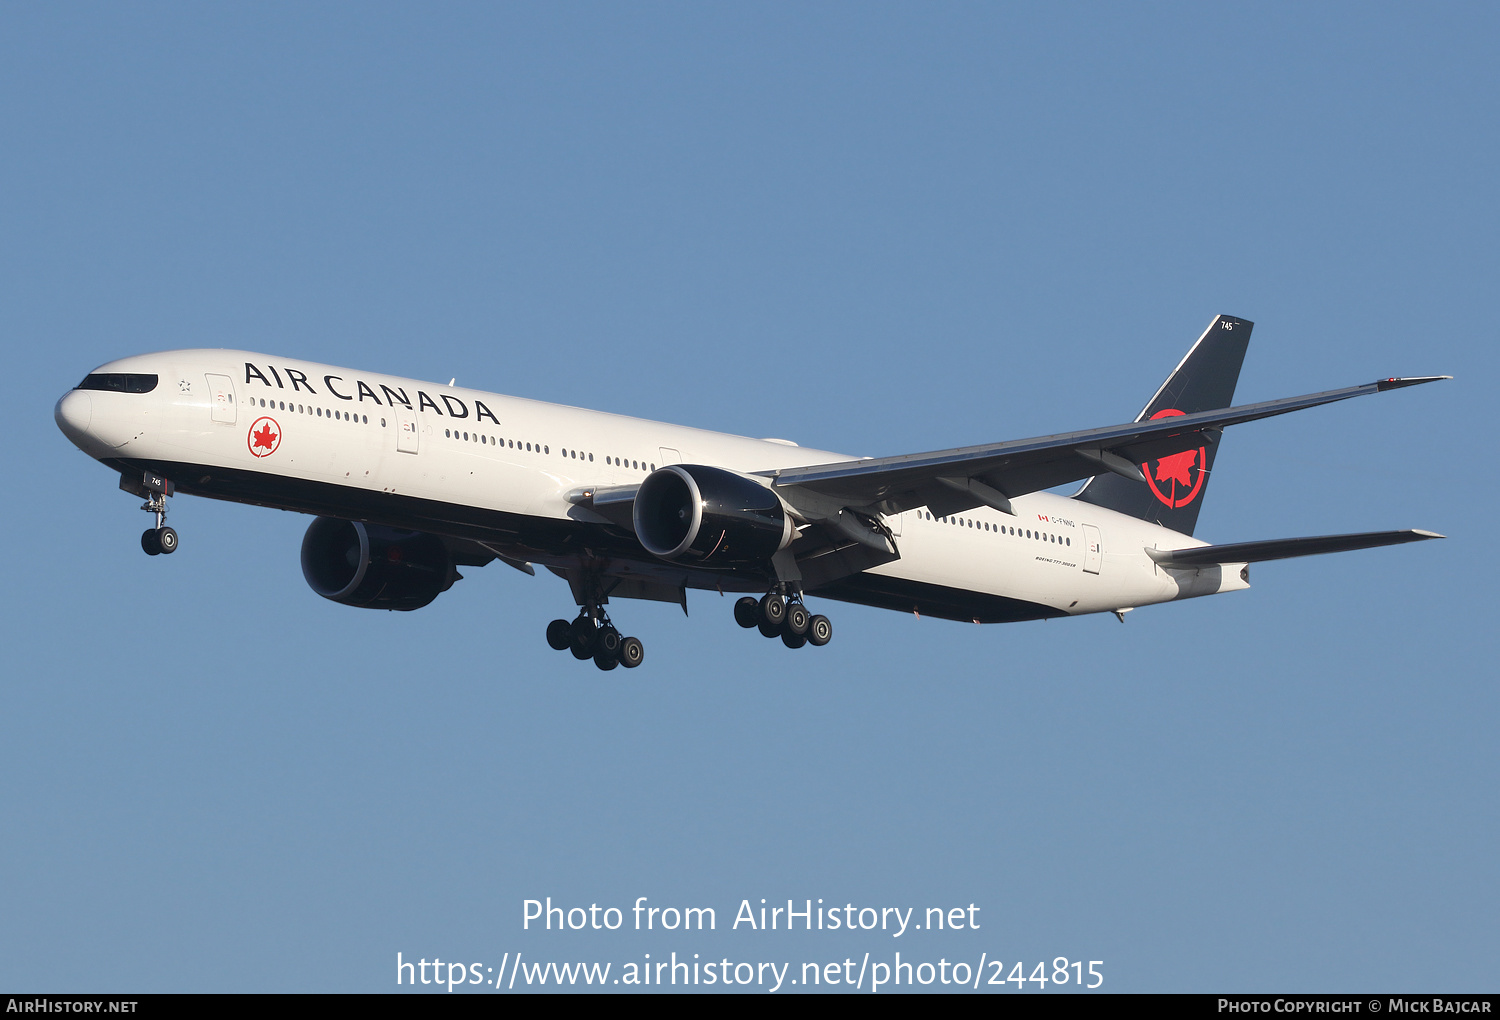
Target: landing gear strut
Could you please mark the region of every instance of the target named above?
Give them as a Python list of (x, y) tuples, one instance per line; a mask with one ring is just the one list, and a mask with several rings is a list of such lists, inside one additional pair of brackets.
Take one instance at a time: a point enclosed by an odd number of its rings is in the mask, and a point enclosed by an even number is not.
[(831, 623), (826, 616), (811, 614), (803, 603), (800, 592), (794, 591), (788, 596), (772, 591), (758, 600), (749, 596), (738, 599), (734, 607), (734, 616), (737, 623), (745, 629), (757, 628), (764, 637), (771, 638), (779, 637), (788, 648), (799, 648), (806, 644), (817, 646), (826, 645), (831, 639)]

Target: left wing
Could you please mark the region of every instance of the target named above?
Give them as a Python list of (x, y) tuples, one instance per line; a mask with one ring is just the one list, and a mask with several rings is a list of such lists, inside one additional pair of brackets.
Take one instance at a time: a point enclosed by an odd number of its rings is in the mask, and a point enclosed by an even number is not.
[(1011, 514), (1010, 498), (1091, 477), (1105, 469), (1141, 481), (1141, 463), (1217, 442), (1224, 427), (1338, 401), (1452, 377), (1430, 376), (1384, 379), (1371, 383), (1302, 396), (1057, 435), (924, 453), (773, 470), (759, 473), (780, 490), (795, 487), (852, 507), (867, 508), (888, 515), (926, 505), (936, 515), (945, 515), (983, 505)]

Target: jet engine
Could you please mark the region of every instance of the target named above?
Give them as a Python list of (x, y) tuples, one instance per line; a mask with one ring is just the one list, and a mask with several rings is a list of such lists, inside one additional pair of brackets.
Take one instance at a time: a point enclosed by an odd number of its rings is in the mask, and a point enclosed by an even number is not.
[(321, 516), (309, 526), (301, 547), (301, 565), (307, 583), (319, 595), (347, 606), (404, 611), (425, 607), (460, 578), (443, 540), (429, 534)]
[(763, 565), (795, 537), (794, 525), (779, 496), (768, 487), (742, 475), (719, 468), (697, 465), (669, 465), (652, 472), (640, 485), (633, 506), (633, 526), (638, 539), (649, 552), (662, 559), (711, 568)]

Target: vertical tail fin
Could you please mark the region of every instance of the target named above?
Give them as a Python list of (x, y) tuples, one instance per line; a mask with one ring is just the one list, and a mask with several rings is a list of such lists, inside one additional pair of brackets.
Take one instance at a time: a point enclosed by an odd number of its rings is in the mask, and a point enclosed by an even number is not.
[[(1074, 498), (1159, 524), (1185, 534), (1192, 535), (1217, 451), (1219, 433), (1213, 433), (1203, 447), (1140, 465), (1147, 481), (1143, 484), (1112, 473), (1093, 477)], [(1253, 323), (1233, 316), (1218, 315), (1135, 420), (1153, 419), (1231, 406)]]

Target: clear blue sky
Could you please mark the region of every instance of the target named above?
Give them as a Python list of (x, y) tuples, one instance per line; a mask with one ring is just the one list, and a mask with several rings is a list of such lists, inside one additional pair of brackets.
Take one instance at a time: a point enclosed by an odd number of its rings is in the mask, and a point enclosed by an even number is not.
[[(394, 990), (396, 955), (498, 965), (506, 951), (539, 960), (860, 960), (1103, 960), (1108, 990), (1491, 990), (1499, 984), (1494, 431), (1497, 113), (1497, 9), (1489, 4), (10, 5), (0, 8), (0, 289), (8, 546), (0, 605), (0, 987), (11, 990)], [(694, 593), (689, 608), (622, 602), (613, 615), (648, 644), (645, 667), (603, 675), (545, 647), (544, 623), (573, 609), (564, 583), (490, 565), (415, 614), (368, 613), (318, 599), (299, 576), (302, 516), (181, 497), (172, 512), (182, 551), (147, 560), (136, 543), (146, 515), (53, 426), (52, 403), (95, 365), (131, 353), (190, 346), (235, 346), (878, 456), (1128, 420), (1216, 312), (1257, 322), (1238, 397), (1263, 400), (1401, 374), (1454, 374), (1454, 381), (1239, 427), (1228, 434), (1198, 532), (1212, 542), (1421, 526), (1449, 541), (1259, 566), (1251, 591), (1109, 617), (978, 628), (829, 603), (835, 642), (794, 653), (734, 626), (728, 599)], [(741, 899), (884, 907), (979, 906), (980, 931), (888, 935), (727, 931)], [(713, 907), (720, 929), (706, 934), (523, 932), (523, 899)]]

